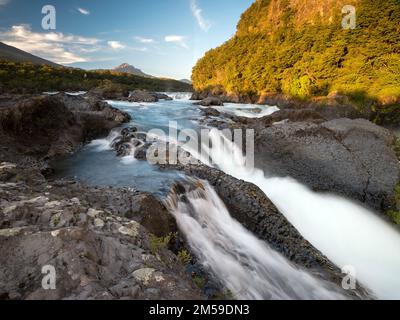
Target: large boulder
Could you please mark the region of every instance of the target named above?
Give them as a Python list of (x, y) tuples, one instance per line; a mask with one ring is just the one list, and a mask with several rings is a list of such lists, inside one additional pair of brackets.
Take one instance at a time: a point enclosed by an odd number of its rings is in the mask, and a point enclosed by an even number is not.
[(29, 155), (37, 159), (42, 158), (50, 159), (63, 156), (72, 153), (83, 143), (93, 138), (107, 133), (113, 128), (129, 121), (131, 117), (126, 113), (121, 111), (94, 97), (86, 99), (80, 96), (70, 96), (62, 94), (51, 96), (42, 95), (20, 96), (9, 96), (0, 98), (0, 127), (1, 145), (16, 154)]
[(214, 106), (223, 106), (223, 102), (218, 98), (214, 97), (208, 97), (198, 102), (194, 103), (194, 105), (207, 106), (205, 107)]
[(206, 108), (202, 110), (203, 114), (207, 117), (218, 117), (222, 114), (219, 111), (213, 108)]
[(121, 99), (123, 100), (127, 100), (131, 102), (146, 102), (148, 103), (157, 102), (160, 100), (167, 100), (169, 101), (174, 99), (172, 98), (167, 95), (163, 93), (150, 92), (145, 90), (135, 90), (131, 92), (130, 91), (128, 98), (126, 99)]
[(160, 100), (159, 99), (156, 94), (143, 90), (137, 90), (130, 92), (128, 97), (127, 100), (131, 102), (146, 102), (148, 103), (157, 102)]
[(263, 169), (267, 175), (290, 176), (306, 184), (315, 190), (333, 192), (366, 203), (371, 207), (380, 211), (385, 211), (393, 206), (395, 197), (394, 190), (400, 179), (400, 166), (392, 147), (395, 140), (391, 132), (366, 120), (337, 119), (332, 121), (302, 122), (285, 122), (265, 128), (256, 128), (255, 153), (256, 167)]

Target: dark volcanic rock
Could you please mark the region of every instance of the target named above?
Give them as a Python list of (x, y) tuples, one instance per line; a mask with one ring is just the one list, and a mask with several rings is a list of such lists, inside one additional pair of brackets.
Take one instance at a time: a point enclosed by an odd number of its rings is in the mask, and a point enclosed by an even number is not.
[(147, 102), (149, 103), (154, 102), (158, 102), (159, 99), (158, 98), (156, 94), (143, 90), (136, 90), (134, 91), (129, 93), (127, 100), (131, 102)]
[(161, 93), (154, 93), (157, 98), (157, 99), (162, 100), (172, 101), (174, 99), (165, 94)]
[(174, 99), (165, 94), (161, 93), (150, 92), (145, 90), (137, 90), (130, 92), (128, 98), (124, 98), (119, 100), (126, 100), (132, 102), (146, 102), (148, 103), (157, 102), (160, 100), (172, 100)]
[(113, 128), (131, 120), (129, 115), (112, 107), (106, 103), (93, 97), (86, 99), (79, 96), (70, 96), (63, 94), (52, 96), (39, 95), (33, 96), (0, 96), (0, 127), (1, 145), (4, 150), (1, 161), (8, 161), (18, 158), (18, 162), (23, 160), (21, 156), (31, 157), (37, 161), (44, 158), (49, 159), (60, 157), (73, 152), (83, 143), (93, 138), (107, 133)]
[(337, 119), (332, 121), (316, 123), (307, 122), (285, 123), (278, 125), (257, 129), (255, 146), (256, 166), (264, 170), (267, 175), (290, 176), (306, 184), (315, 190), (333, 192), (361, 201), (380, 211), (384, 211), (394, 205), (394, 190), (400, 179), (400, 170), (399, 163), (392, 148), (394, 137), (389, 131), (364, 120)]
[(208, 117), (217, 117), (221, 115), (221, 113), (217, 110), (213, 108), (206, 108), (202, 110), (203, 114)]
[(223, 106), (223, 102), (218, 98), (212, 97), (208, 97), (199, 102), (195, 103), (194, 104), (194, 105), (209, 106)]
[[(145, 220), (154, 228), (165, 228), (164, 221), (147, 220), (154, 210), (165, 211), (161, 203), (145, 194), (126, 189), (93, 189), (73, 182), (59, 181), (47, 184), (43, 177), (40, 184), (31, 184), (32, 169), (17, 168), (14, 164), (2, 163), (0, 170), (0, 251), (0, 299), (43, 299), (47, 300), (60, 299), (96, 299), (100, 300), (119, 299), (202, 299), (202, 295), (187, 274), (184, 267), (173, 253), (166, 248), (160, 247), (155, 251), (151, 244), (151, 234), (134, 219)], [(43, 290), (42, 285), (42, 269), (45, 265), (55, 267), (56, 277), (55, 290)], [(131, 214), (130, 219), (122, 216)], [(13, 174), (18, 170), (18, 177)]]
[(132, 92), (131, 91), (127, 100), (131, 102), (157, 102), (158, 100), (157, 96), (147, 91), (141, 90), (136, 90)]

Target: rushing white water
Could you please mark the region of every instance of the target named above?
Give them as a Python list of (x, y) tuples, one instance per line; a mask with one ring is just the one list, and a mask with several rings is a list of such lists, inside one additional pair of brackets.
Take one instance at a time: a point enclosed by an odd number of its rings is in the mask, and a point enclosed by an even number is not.
[(335, 300), (344, 298), (333, 285), (318, 279), (295, 267), (282, 256), (273, 250), (264, 242), (259, 240), (247, 230), (238, 222), (232, 218), (221, 199), (207, 182), (195, 181), (196, 189), (186, 192), (184, 201), (180, 200), (178, 195), (172, 193), (167, 201), (167, 205), (176, 218), (180, 229), (184, 231), (191, 248), (206, 268), (210, 270), (216, 277), (222, 281), (224, 286), (232, 292), (235, 298), (242, 299), (259, 299), (282, 300), (297, 299), (310, 300), (314, 299)]
[[(84, 91), (80, 91), (76, 92), (65, 92), (66, 95), (73, 96), (81, 96), (86, 94), (88, 92)], [(48, 95), (56, 95), (61, 93), (58, 91), (54, 91), (56, 92), (43, 92), (43, 94)]]
[(86, 94), (88, 92), (84, 91), (79, 91), (75, 92), (66, 92), (67, 95), (72, 96), (81, 96)]
[(109, 150), (113, 150), (112, 149), (111, 145), (114, 140), (120, 136), (120, 131), (119, 129), (115, 129), (110, 132), (110, 133), (107, 138), (94, 140), (88, 145), (91, 146), (92, 146), (96, 148), (96, 151), (100, 152)]
[(224, 107), (216, 107), (217, 110), (231, 114), (241, 117), (254, 118), (261, 118), (272, 114), (280, 110), (277, 106), (260, 105), (248, 104), (242, 104), (224, 103)]
[[(203, 146), (208, 152), (210, 156), (222, 171), (233, 176), (255, 184), (269, 197), (278, 208), (299, 231), (302, 235), (339, 267), (351, 266), (355, 269), (357, 279), (363, 284), (367, 286), (381, 299), (400, 299), (400, 257), (399, 253), (400, 243), (400, 233), (398, 229), (382, 219), (376, 214), (349, 200), (336, 196), (315, 193), (291, 178), (266, 178), (261, 170), (246, 168), (242, 152), (232, 142), (227, 139), (217, 130), (212, 130), (210, 136), (213, 148)], [(202, 161), (209, 165), (208, 159), (202, 159)], [(192, 152), (195, 157), (196, 152)]]
[(176, 100), (190, 100), (191, 96), (192, 98), (192, 93), (188, 92), (165, 92), (163, 93)]

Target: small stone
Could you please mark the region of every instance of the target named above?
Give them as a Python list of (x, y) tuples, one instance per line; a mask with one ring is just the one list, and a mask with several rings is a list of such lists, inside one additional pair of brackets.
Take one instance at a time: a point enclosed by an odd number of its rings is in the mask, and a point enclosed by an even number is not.
[(156, 270), (151, 268), (145, 268), (137, 270), (132, 274), (136, 280), (144, 284), (144, 285), (148, 285), (148, 284), (150, 281), (152, 276)]
[(165, 277), (164, 279), (163, 275), (159, 274), (160, 275), (156, 275), (155, 278), (156, 282), (164, 282), (165, 281)]
[(94, 223), (95, 227), (99, 228), (103, 228), (105, 224), (103, 220), (96, 218), (94, 221)]
[(139, 235), (139, 231), (140, 225), (136, 223), (132, 222), (129, 225), (120, 227), (119, 230), (120, 233), (124, 235), (128, 235), (132, 237), (136, 237)]
[(73, 198), (70, 200), (72, 204), (77, 205), (81, 205), (81, 203), (79, 199), (77, 198)]
[(60, 230), (54, 230), (56, 231), (52, 231), (51, 234), (53, 237), (58, 237), (59, 233), (60, 235)]
[(103, 211), (96, 210), (91, 208), (91, 209), (88, 210), (87, 215), (92, 218), (96, 218), (99, 214), (103, 213)]

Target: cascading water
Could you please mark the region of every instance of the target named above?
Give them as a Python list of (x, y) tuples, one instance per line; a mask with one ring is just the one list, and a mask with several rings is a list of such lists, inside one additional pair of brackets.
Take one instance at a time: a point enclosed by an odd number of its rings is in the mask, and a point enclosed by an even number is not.
[[(370, 211), (359, 205), (339, 197), (315, 193), (294, 180), (287, 178), (267, 178), (262, 171), (247, 168), (243, 155), (240, 149), (223, 137), (219, 131), (211, 131), (212, 148), (202, 145), (202, 154), (196, 149), (186, 148), (194, 157), (211, 166), (216, 166), (226, 173), (259, 186), (278, 208), (302, 234), (311, 243), (340, 267), (353, 265), (358, 280), (374, 292), (377, 297), (391, 299), (400, 298), (400, 278), (398, 274), (400, 267), (400, 257), (397, 252), (400, 247), (400, 236), (398, 230)], [(68, 176), (75, 177), (100, 185), (132, 186), (140, 190), (153, 193), (163, 197), (169, 192), (170, 188), (179, 177), (179, 173), (173, 170), (169, 171), (161, 170), (145, 161), (137, 161), (132, 165), (126, 165), (121, 161), (116, 161), (115, 154), (112, 150), (112, 142), (121, 135), (121, 129), (113, 131), (107, 139), (97, 140), (67, 161), (59, 164), (60, 177)], [(156, 128), (167, 132), (170, 119), (177, 119), (179, 132), (182, 128), (199, 129), (197, 122), (191, 120), (201, 118), (200, 110), (187, 101), (186, 100), (162, 101), (156, 104), (135, 103), (111, 101), (112, 105), (130, 113), (134, 119), (131, 124), (141, 131), (147, 131)], [(228, 241), (232, 246), (232, 254), (236, 255), (234, 248), (237, 244), (233, 244), (227, 230)], [(250, 107), (236, 104), (235, 109), (241, 111)], [(191, 208), (188, 201), (181, 204), (181, 208)], [(205, 230), (205, 241), (213, 239)], [(292, 296), (288, 290), (281, 296)], [(232, 219), (228, 216), (228, 229)], [(204, 207), (210, 208), (209, 200)], [(196, 200), (196, 205), (201, 202), (201, 198)], [(214, 239), (211, 244), (211, 249), (215, 244)], [(223, 229), (225, 224), (217, 225)], [(239, 278), (249, 282), (248, 278)], [(215, 243), (223, 248), (222, 243)], [(200, 255), (208, 253), (204, 250)], [(242, 267), (249, 268), (245, 263)], [(214, 198), (208, 194), (208, 199)], [(224, 238), (219, 237), (219, 242)], [(300, 296), (299, 290), (296, 294)]]
[(119, 129), (115, 129), (110, 132), (110, 133), (106, 138), (102, 139), (93, 140), (90, 144), (91, 146), (95, 146), (97, 151), (103, 151), (110, 150), (112, 149), (111, 144), (112, 146), (113, 141), (119, 137), (121, 133), (121, 130)]
[[(210, 137), (212, 147), (203, 145), (203, 154), (207, 153), (212, 160), (222, 171), (235, 177), (255, 184), (263, 191), (294, 226), (298, 229), (301, 234), (332, 261), (342, 268), (348, 266), (354, 268), (358, 280), (369, 287), (380, 299), (400, 299), (400, 279), (398, 275), (400, 268), (400, 255), (398, 254), (400, 246), (400, 234), (399, 230), (367, 209), (346, 199), (335, 196), (315, 193), (291, 178), (266, 178), (261, 170), (247, 168), (245, 165), (246, 161), (241, 150), (218, 130), (211, 130)], [(203, 162), (211, 166), (209, 159), (202, 156), (194, 150), (188, 150)]]
[[(209, 184), (203, 181), (196, 181), (185, 184), (190, 186), (183, 196), (175, 193), (171, 194), (166, 202), (170, 210), (174, 214), (180, 228), (185, 234), (191, 248), (206, 268), (238, 299), (263, 299), (278, 300), (301, 299), (307, 300), (318, 299), (344, 299), (342, 295), (336, 291), (336, 286), (315, 278), (304, 271), (300, 270), (293, 266), (283, 257), (272, 249), (264, 242), (259, 240), (231, 217), (223, 202)], [(189, 189), (192, 185), (196, 188)]]
[(262, 118), (266, 116), (270, 115), (280, 110), (277, 106), (259, 105), (256, 106), (252, 104), (245, 105), (241, 105), (240, 108), (236, 104), (230, 103), (225, 103), (223, 108), (217, 107), (216, 109), (223, 112), (237, 116), (241, 117), (254, 118)]
[(175, 100), (190, 100), (191, 96), (192, 98), (192, 93), (188, 92), (164, 92), (166, 93), (163, 93), (167, 95)]

